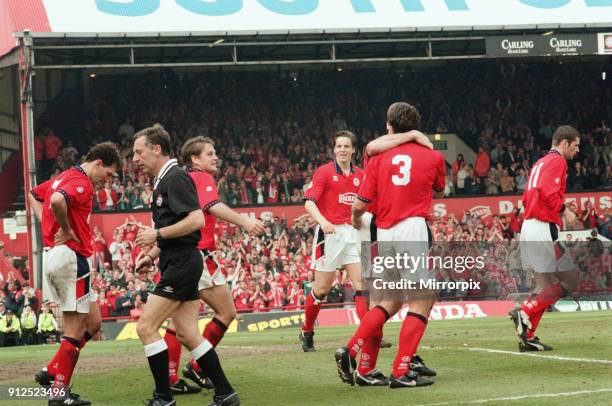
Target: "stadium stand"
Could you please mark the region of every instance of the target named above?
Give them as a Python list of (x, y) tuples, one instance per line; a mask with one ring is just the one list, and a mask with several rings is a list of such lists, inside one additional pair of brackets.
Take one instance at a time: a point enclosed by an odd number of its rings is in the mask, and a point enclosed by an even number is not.
[[(37, 138), (41, 157), (42, 175), (46, 178), (75, 163), (90, 144), (109, 138), (121, 144), (125, 164), (120, 178), (98, 190), (96, 202), (99, 210), (122, 210), (146, 207), (150, 203), (151, 187), (131, 161), (130, 140), (135, 130), (155, 122), (162, 122), (174, 137), (176, 151), (186, 139), (197, 134), (205, 134), (219, 141), (217, 149), (223, 163), (218, 183), (221, 198), (231, 205), (300, 202), (315, 168), (329, 157), (327, 134), (336, 129), (348, 128), (356, 132), (363, 144), (384, 132), (384, 107), (391, 100), (401, 99), (416, 103), (423, 115), (423, 131), (430, 133), (455, 133), (478, 154), (473, 161), (467, 162), (459, 157), (449, 164), (447, 195), (522, 193), (531, 164), (548, 148), (553, 130), (558, 123), (573, 123), (583, 134), (581, 153), (570, 166), (567, 190), (578, 191), (612, 186), (612, 136), (608, 124), (612, 119), (602, 103), (608, 90), (593, 83), (590, 77), (599, 74), (598, 67), (587, 64), (497, 64), (478, 61), (423, 69), (406, 69), (399, 72), (386, 70), (301, 71), (297, 74), (256, 72), (187, 74), (165, 69), (161, 74), (97, 76), (94, 80), (92, 109), (83, 113), (81, 125), (67, 125), (60, 114), (46, 114)], [(52, 110), (69, 110), (75, 100), (66, 96)], [(464, 83), (479, 83), (478, 92), (469, 86)], [(379, 86), (367, 86), (367, 81), (375, 81)]]

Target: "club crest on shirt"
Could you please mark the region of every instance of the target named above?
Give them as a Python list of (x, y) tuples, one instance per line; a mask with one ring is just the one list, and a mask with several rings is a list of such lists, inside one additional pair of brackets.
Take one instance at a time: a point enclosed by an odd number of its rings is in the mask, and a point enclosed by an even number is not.
[(338, 176), (337, 175), (333, 175), (333, 176), (332, 180), (337, 182), (338, 180)]
[(80, 194), (82, 194), (84, 192), (84, 188), (79, 186), (80, 187), (77, 187), (76, 191)]
[(208, 186), (206, 189), (207, 192), (212, 192), (213, 189), (212, 186)]
[(556, 184), (560, 184), (560, 178), (555, 178), (555, 182)]
[(163, 197), (160, 193), (160, 196), (159, 194), (156, 200), (156, 203), (158, 207), (161, 207), (163, 203)]
[(353, 181), (354, 184), (357, 188), (360, 184), (360, 182), (358, 178), (354, 178)]

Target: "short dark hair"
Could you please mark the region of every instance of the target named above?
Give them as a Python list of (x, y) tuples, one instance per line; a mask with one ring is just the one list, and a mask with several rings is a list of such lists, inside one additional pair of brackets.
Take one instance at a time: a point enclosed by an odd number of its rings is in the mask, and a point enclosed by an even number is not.
[(171, 142), (169, 133), (167, 132), (161, 124), (157, 123), (152, 126), (141, 130), (136, 133), (133, 138), (134, 141), (144, 136), (147, 140), (145, 142), (147, 146), (151, 147), (158, 144), (161, 148), (162, 153), (166, 156), (171, 156)]
[(115, 166), (118, 170), (122, 166), (119, 152), (115, 144), (111, 142), (103, 142), (92, 147), (88, 152), (85, 157), (85, 162), (91, 162), (97, 160), (101, 160), (104, 167), (108, 167)]
[(340, 131), (336, 131), (332, 136), (332, 140), (331, 145), (332, 149), (335, 148), (337, 138), (344, 137), (349, 138), (351, 142), (352, 147), (357, 148), (357, 143), (358, 141), (356, 136), (353, 132), (346, 130), (342, 130)]
[(421, 120), (421, 116), (417, 108), (410, 104), (403, 102), (396, 102), (391, 104), (387, 111), (387, 121), (391, 126), (395, 132), (405, 132), (413, 130), (417, 130), (420, 128)]
[(580, 137), (580, 133), (573, 127), (568, 125), (558, 126), (553, 135), (553, 146), (558, 146), (562, 141), (567, 140), (570, 144)]
[(214, 142), (211, 138), (202, 136), (198, 136), (190, 139), (186, 141), (181, 150), (181, 159), (183, 165), (190, 166), (192, 162), (191, 159), (192, 156), (201, 154), (206, 144), (210, 144), (214, 146)]

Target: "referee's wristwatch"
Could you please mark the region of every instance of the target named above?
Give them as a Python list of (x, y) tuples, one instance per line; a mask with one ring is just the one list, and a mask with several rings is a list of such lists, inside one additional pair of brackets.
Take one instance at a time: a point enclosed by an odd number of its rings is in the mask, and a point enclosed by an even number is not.
[(163, 241), (163, 239), (161, 235), (160, 229), (155, 230), (157, 231), (156, 235), (156, 239), (158, 243), (162, 241)]

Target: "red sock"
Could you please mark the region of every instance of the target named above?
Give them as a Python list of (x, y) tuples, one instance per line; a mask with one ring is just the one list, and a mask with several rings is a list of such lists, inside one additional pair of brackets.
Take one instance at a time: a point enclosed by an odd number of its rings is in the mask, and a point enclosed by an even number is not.
[(389, 316), (388, 312), (382, 306), (376, 306), (366, 313), (362, 319), (361, 319), (359, 327), (347, 345), (349, 352), (352, 357), (356, 357), (367, 339), (381, 332), (386, 321), (388, 320)]
[(357, 370), (360, 375), (364, 376), (371, 371), (376, 368), (377, 359), (380, 348), (380, 344), (383, 336), (381, 331), (380, 333), (373, 335), (366, 339), (362, 349), (361, 354), (359, 365)]
[(228, 327), (223, 324), (219, 319), (213, 318), (206, 326), (204, 330), (202, 336), (206, 339), (212, 344), (213, 348), (216, 347), (223, 337)]
[(174, 385), (179, 381), (178, 372), (180, 361), (182, 346), (176, 337), (176, 332), (172, 329), (167, 329), (164, 338), (168, 348), (168, 354), (169, 366), (168, 364), (169, 373), (170, 385)]
[(369, 299), (367, 291), (355, 291), (355, 305), (357, 314), (360, 320), (363, 318), (368, 311), (369, 307)]
[(321, 305), (321, 299), (315, 297), (314, 292), (311, 290), (310, 294), (306, 297), (305, 314), (305, 320), (302, 326), (302, 331), (314, 331), (314, 324), (317, 318)]
[[(216, 347), (223, 337), (228, 327), (222, 322), (218, 318), (213, 318), (206, 326), (202, 334), (204, 338), (210, 342), (213, 346), (213, 348)], [(198, 364), (193, 358), (189, 361), (193, 368), (198, 374), (201, 373), (201, 369)]]
[(393, 366), (392, 373), (394, 377), (398, 378), (407, 373), (409, 369), (410, 362), (418, 347), (427, 325), (427, 319), (422, 315), (416, 313), (408, 312), (401, 328), (399, 340), (399, 348)]
[(535, 336), (535, 332), (541, 319), (543, 315), (546, 311), (546, 308), (538, 313), (531, 316), (530, 315), (530, 320), (532, 327), (532, 328), (527, 331), (527, 339), (531, 339)]
[(199, 374), (201, 373), (201, 369), (195, 359), (192, 358), (190, 362), (191, 365), (194, 370)]
[(61, 348), (61, 344), (54, 356), (50, 361), (47, 366), (47, 370), (51, 375), (55, 376), (57, 373), (57, 367)]
[(557, 302), (561, 298), (565, 296), (568, 292), (558, 283), (546, 287), (539, 293), (525, 302), (522, 307), (522, 309), (530, 318), (547, 309), (551, 305)]
[[(60, 347), (52, 359), (48, 364), (47, 366), (47, 370), (51, 375), (55, 376), (57, 373), (57, 368), (61, 346), (60, 344)], [(86, 331), (84, 339), (80, 341), (79, 348), (80, 350), (84, 347), (87, 342), (93, 338), (92, 335), (87, 332)]]
[(191, 365), (194, 370), (199, 374), (201, 373), (201, 369), (195, 359), (192, 358), (190, 362)]
[(77, 340), (70, 337), (63, 337), (58, 351), (55, 357), (55, 367), (54, 371), (55, 378), (54, 383), (54, 387), (65, 387), (69, 386), (71, 378), (79, 356), (79, 350), (80, 340)]

